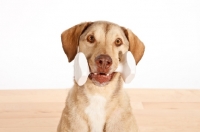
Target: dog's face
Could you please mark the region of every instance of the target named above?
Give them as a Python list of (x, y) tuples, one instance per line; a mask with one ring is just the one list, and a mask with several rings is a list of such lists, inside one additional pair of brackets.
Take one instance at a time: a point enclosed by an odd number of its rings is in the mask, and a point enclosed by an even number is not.
[(114, 71), (117, 69), (118, 65), (122, 58), (122, 55), (129, 50), (133, 53), (137, 64), (142, 57), (144, 50), (144, 45), (131, 31), (117, 25), (113, 23), (99, 21), (92, 23), (83, 23), (75, 26), (63, 32), (62, 37), (62, 41), (64, 50), (68, 57), (69, 61), (73, 60), (77, 52), (78, 47), (79, 51), (84, 53), (88, 61), (89, 68), (91, 73), (90, 72), (89, 78), (93, 81), (94, 85), (103, 86), (109, 83), (112, 79), (115, 73)]
[(88, 27), (80, 37), (79, 42), (79, 51), (84, 53), (88, 61), (89, 66), (90, 70), (91, 73), (89, 77), (91, 78), (96, 85), (104, 85), (108, 83), (112, 78), (120, 60), (123, 53), (124, 54), (129, 48), (129, 43), (122, 29), (118, 26), (113, 24), (107, 23), (97, 22), (99, 23), (95, 23)]

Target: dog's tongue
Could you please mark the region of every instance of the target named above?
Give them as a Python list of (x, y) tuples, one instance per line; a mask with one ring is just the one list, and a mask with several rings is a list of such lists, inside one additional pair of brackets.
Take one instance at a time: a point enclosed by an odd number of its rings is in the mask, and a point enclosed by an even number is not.
[(111, 80), (111, 74), (107, 75), (103, 74), (92, 74), (94, 73), (90, 74), (90, 77), (95, 80), (99, 82), (99, 83), (103, 83), (107, 82)]

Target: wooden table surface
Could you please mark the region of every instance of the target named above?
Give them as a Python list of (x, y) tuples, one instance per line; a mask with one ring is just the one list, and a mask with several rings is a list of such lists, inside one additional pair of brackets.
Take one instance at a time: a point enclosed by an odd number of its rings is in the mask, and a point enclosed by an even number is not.
[[(126, 89), (126, 90), (130, 97), (134, 113), (139, 127), (141, 132), (200, 132), (200, 90), (173, 90), (143, 89)], [(68, 90), (63, 90), (57, 89), (59, 90), (0, 90), (0, 132), (56, 132), (56, 128), (58, 124), (67, 94)]]

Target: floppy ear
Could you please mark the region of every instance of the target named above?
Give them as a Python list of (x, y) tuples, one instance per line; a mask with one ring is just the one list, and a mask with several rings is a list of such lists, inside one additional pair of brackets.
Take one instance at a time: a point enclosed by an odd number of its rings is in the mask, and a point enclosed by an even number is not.
[(129, 29), (125, 29), (123, 26), (122, 29), (123, 29), (126, 36), (129, 41), (129, 51), (131, 51), (135, 59), (136, 63), (137, 64), (141, 59), (144, 53), (145, 47), (143, 43), (144, 42), (141, 42), (139, 38), (130, 30)]
[(79, 24), (72, 27), (66, 30), (61, 34), (61, 38), (62, 44), (64, 51), (68, 58), (69, 63), (70, 62), (74, 59), (76, 54), (77, 54), (77, 51), (79, 43), (79, 38), (80, 36), (83, 32), (92, 22), (86, 22)]

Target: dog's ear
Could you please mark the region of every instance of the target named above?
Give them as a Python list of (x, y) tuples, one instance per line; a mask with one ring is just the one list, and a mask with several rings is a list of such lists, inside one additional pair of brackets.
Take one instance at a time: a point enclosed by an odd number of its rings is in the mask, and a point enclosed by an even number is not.
[(88, 26), (92, 24), (92, 22), (86, 22), (79, 24), (72, 27), (66, 30), (61, 34), (61, 38), (62, 44), (64, 51), (68, 58), (69, 63), (70, 62), (74, 59), (76, 54), (77, 54), (77, 51), (79, 43), (79, 38), (81, 34), (85, 31)]
[(129, 42), (129, 51), (131, 51), (135, 59), (136, 63), (137, 64), (141, 59), (144, 53), (145, 47), (143, 43), (132, 31), (123, 27), (122, 26), (123, 32), (124, 30), (125, 35), (127, 38)]

